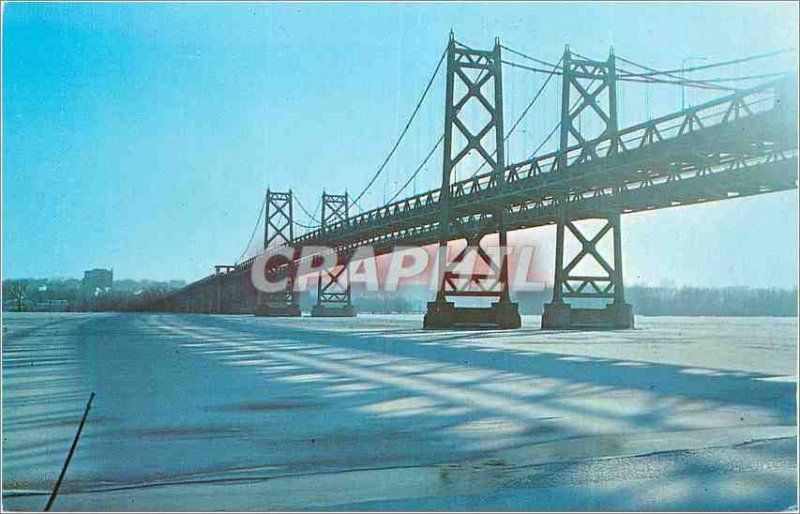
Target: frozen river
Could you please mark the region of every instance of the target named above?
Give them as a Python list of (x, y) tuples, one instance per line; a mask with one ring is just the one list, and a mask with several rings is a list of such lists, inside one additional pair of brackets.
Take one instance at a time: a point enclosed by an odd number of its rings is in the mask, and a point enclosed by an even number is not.
[[(54, 510), (489, 509), (542, 510), (710, 509), (781, 510), (796, 506), (796, 453), (797, 319), (767, 318), (637, 318), (638, 330), (613, 332), (544, 332), (531, 328), (510, 332), (421, 332), (421, 316), (361, 316), (354, 320), (153, 314), (3, 314), (3, 508), (40, 511), (60, 470), (90, 391), (98, 394)], [(538, 327), (538, 317), (524, 317), (523, 327)]]

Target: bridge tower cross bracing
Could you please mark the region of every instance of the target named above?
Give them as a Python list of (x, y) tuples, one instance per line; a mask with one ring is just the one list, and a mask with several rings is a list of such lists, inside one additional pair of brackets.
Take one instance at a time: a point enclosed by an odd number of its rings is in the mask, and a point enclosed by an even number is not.
[[(267, 189), (265, 206), (264, 251), (274, 246), (292, 245), (294, 241), (293, 196), (291, 189), (287, 192), (278, 192)], [(285, 290), (274, 293), (267, 293), (259, 292), (255, 312), (256, 316), (290, 316), (295, 317), (301, 315), (298, 299), (294, 287), (296, 262), (290, 262)]]
[[(353, 317), (357, 315), (351, 300), (351, 288), (348, 262), (340, 262), (333, 268), (321, 271), (318, 275), (317, 290), (317, 303), (312, 309), (312, 317)], [(337, 223), (345, 223), (349, 218), (349, 197), (347, 193), (341, 195), (329, 194), (323, 191), (321, 205), (321, 230), (324, 231), (330, 226)]]
[[(439, 243), (436, 268), (438, 288), (435, 301), (428, 303), (423, 325), (424, 329), (445, 329), (460, 325), (489, 325), (496, 328), (519, 328), (521, 323), (517, 304), (510, 301), (507, 262), (504, 252), (507, 242), (503, 205), (499, 205), (476, 215), (461, 215), (453, 209), (451, 204), (452, 190), (451, 183), (460, 167), (464, 167), (470, 156), (491, 168), (496, 186), (502, 189), (505, 185), (505, 168), (503, 119), (501, 46), (497, 39), (492, 50), (476, 50), (457, 43), (451, 33), (447, 51), (443, 169), (439, 201)], [(457, 307), (449, 297), (495, 298), (490, 307)], [(486, 235), (497, 233), (500, 250), (497, 263), (480, 243)], [(455, 235), (465, 240), (467, 244), (451, 262), (447, 262), (448, 241)], [(482, 273), (457, 269), (472, 252), (488, 272)], [(471, 130), (470, 125), (477, 125), (477, 131)]]
[[(631, 305), (625, 303), (622, 264), (620, 210), (612, 209), (596, 220), (600, 222), (599, 230), (591, 236), (585, 223), (574, 221), (571, 216), (572, 190), (557, 195), (556, 256), (552, 303), (545, 305), (542, 320), (542, 329), (618, 329), (633, 328), (634, 319)], [(612, 48), (606, 61), (596, 61), (572, 55), (566, 46), (563, 61), (561, 119), (557, 173), (570, 174), (570, 166), (598, 156), (598, 152), (603, 151), (612, 162), (619, 151), (617, 104), (617, 82), (615, 58)], [(582, 301), (612, 300), (604, 307), (582, 308), (573, 307), (566, 299)], [(577, 254), (565, 263), (566, 248), (565, 244), (568, 234), (581, 247)], [(582, 118), (584, 114), (603, 129), (598, 135), (583, 129)], [(592, 143), (593, 139), (604, 139), (610, 142), (602, 150)], [(600, 247), (609, 237), (613, 240), (609, 255)], [(573, 145), (581, 145), (581, 152), (569, 152)], [(612, 195), (620, 195), (620, 188), (614, 187)], [(573, 92), (577, 95), (574, 104), (571, 97)]]

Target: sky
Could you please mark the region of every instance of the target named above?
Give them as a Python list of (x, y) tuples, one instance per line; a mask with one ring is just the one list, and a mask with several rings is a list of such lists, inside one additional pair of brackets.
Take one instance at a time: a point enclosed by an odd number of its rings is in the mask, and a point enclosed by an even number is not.
[[(113, 267), (116, 278), (195, 280), (210, 273), (214, 264), (230, 263), (257, 250), (262, 228), (247, 247), (266, 189), (288, 190), (313, 214), (321, 192), (359, 194), (387, 155), (415, 105), (453, 30), (457, 39), (475, 48), (491, 48), (497, 36), (503, 44), (550, 62), (558, 61), (566, 45), (584, 55), (605, 60), (611, 46), (617, 56), (666, 70), (792, 47), (798, 39), (797, 3), (585, 3), (357, 4), (3, 3), (3, 263), (3, 277), (77, 277), (92, 267)], [(622, 224), (625, 278), (628, 283), (712, 286), (797, 287), (798, 194), (792, 191), (751, 198), (624, 216)], [(408, 133), (390, 163), (360, 203), (368, 209), (391, 197), (426, 155), (443, 130), (444, 74), (440, 72)], [(559, 117), (558, 80), (551, 82), (508, 142), (508, 161), (525, 160), (552, 129)], [(680, 109), (678, 86), (624, 85), (619, 92), (620, 127)], [(511, 125), (547, 77), (508, 67), (503, 71), (506, 127)], [(712, 72), (728, 77), (797, 69), (796, 53)], [(439, 187), (442, 157), (437, 153), (405, 193)], [(551, 273), (554, 238), (552, 227), (534, 231), (544, 274)], [(690, 104), (709, 98), (691, 89), (685, 99)], [(313, 222), (296, 207), (299, 223)]]

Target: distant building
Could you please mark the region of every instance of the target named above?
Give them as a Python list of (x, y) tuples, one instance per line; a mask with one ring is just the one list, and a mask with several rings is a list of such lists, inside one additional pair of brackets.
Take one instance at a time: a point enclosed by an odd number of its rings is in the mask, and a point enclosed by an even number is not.
[(91, 294), (100, 294), (110, 292), (113, 286), (113, 269), (108, 269), (97, 268), (95, 269), (84, 271), (84, 277), (82, 282), (82, 286), (85, 291)]

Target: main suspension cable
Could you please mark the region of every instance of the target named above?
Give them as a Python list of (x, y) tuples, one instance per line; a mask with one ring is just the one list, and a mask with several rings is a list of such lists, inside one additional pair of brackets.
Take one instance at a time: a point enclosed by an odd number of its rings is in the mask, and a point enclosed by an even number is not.
[[(421, 163), (398, 191), (389, 199), (387, 203), (393, 202), (411, 183), (422, 170), (433, 155), (438, 147), (443, 142), (444, 134), (442, 134), (433, 147), (426, 156)], [(486, 68), (480, 70), (480, 72), (475, 81), (478, 84), (486, 71)], [(475, 50), (464, 44), (455, 40), (456, 44), (468, 50)]]
[(296, 195), (294, 195), (294, 199), (297, 203), (300, 208), (313, 222), (317, 221), (315, 217), (317, 212), (319, 209), (322, 200), (320, 199), (313, 213), (310, 212), (302, 203)]
[[(508, 133), (503, 138), (502, 142), (505, 143), (513, 133), (541, 95), (544, 90), (553, 76), (557, 74), (557, 70), (560, 69), (560, 65), (563, 59), (562, 57), (556, 64), (551, 65), (553, 68), (548, 76), (529, 104), (527, 106), (512, 126)], [(479, 173), (488, 162), (484, 160), (484, 161), (471, 175), (472, 178)], [(491, 156), (496, 155), (498, 149), (495, 149)]]
[(365, 188), (353, 199), (353, 203), (358, 204), (358, 202), (375, 182), (388, 163), (391, 158), (394, 154), (407, 132), (411, 124), (415, 118), (435, 79), (447, 54), (447, 47), (442, 54), (437, 64), (435, 69), (426, 86), (421, 97), (413, 111), (405, 126), (388, 155), (373, 176)]
[(514, 54), (542, 65), (550, 67), (554, 67), (561, 70), (560, 63), (563, 59), (563, 55), (555, 65), (552, 63), (533, 57), (522, 52), (518, 50), (513, 49), (503, 45), (500, 47)]
[(237, 264), (243, 260), (252, 243), (260, 225), (262, 217), (263, 217), (266, 205), (266, 195), (262, 202), (260, 210), (255, 225), (248, 241), (243, 251), (235, 263)]
[[(662, 72), (616, 55), (615, 58), (621, 61), (646, 70), (652, 73), (644, 74), (638, 74), (617, 67), (618, 74), (616, 78), (618, 81), (635, 82), (646, 82), (679, 85), (704, 89), (713, 89), (723, 91), (738, 91), (738, 89), (717, 84), (711, 80), (705, 79), (686, 79), (683, 75), (679, 76), (675, 75), (673, 71)], [(591, 61), (591, 59), (573, 50), (573, 54), (582, 59)], [(708, 67), (717, 66), (717, 64), (700, 67), (690, 68), (685, 68), (683, 72)], [(662, 74), (667, 77), (674, 79), (673, 81), (663, 79), (655, 78), (657, 74)]]
[(408, 186), (412, 182), (427, 163), (428, 162), (444, 139), (444, 135), (441, 135), (436, 143), (426, 156), (422, 162), (413, 173), (407, 180), (399, 190), (389, 199), (387, 203), (392, 203)]
[[(712, 85), (721, 89), (727, 87), (718, 85), (719, 82), (735, 82), (768, 78), (772, 78), (788, 74), (790, 72), (779, 72), (758, 74), (741, 77), (721, 77), (700, 80), (696, 79), (686, 79), (681, 75), (676, 75), (676, 73), (683, 73), (738, 63), (763, 58), (794, 51), (795, 49), (786, 49), (713, 64), (674, 70), (661, 71), (618, 56), (618, 58), (622, 61), (647, 71), (649, 73), (638, 73), (624, 72), (624, 80), (635, 81), (634, 78), (649, 78), (660, 74), (675, 79), (686, 85), (694, 86), (696, 84), (703, 84)], [(738, 90), (735, 88), (729, 88), (729, 90)]]
[(736, 64), (770, 57), (781, 54), (794, 52), (796, 48), (789, 48), (769, 52), (721, 62), (681, 69), (681, 68), (670, 70), (657, 70), (617, 56), (618, 59), (629, 64), (639, 67), (648, 71), (648, 73), (630, 74), (630, 76), (643, 77), (659, 75), (670, 75), (678, 73), (682, 73), (691, 72)]
[(652, 83), (671, 83), (662, 79), (656, 79), (650, 76), (660, 74), (675, 80), (674, 84), (687, 85), (691, 87), (699, 87), (708, 86), (719, 89), (736, 91), (736, 88), (728, 88), (725, 86), (721, 86), (709, 80), (686, 79), (683, 75), (675, 75), (673, 71), (661, 72), (652, 68), (621, 57), (617, 56), (619, 60), (626, 63), (648, 71), (649, 74), (637, 74), (622, 70), (621, 80), (633, 82), (646, 80)]
[(715, 78), (709, 80), (716, 83), (719, 82), (734, 82), (752, 80), (769, 78), (773, 78), (792, 74), (792, 72), (776, 72), (759, 74), (746, 76), (723, 78)]
[(730, 86), (719, 85), (708, 81), (702, 81), (686, 79), (670, 80), (665, 79), (649, 78), (627, 77), (618, 77), (618, 80), (622, 82), (632, 82), (643, 83), (680, 85), (702, 89), (738, 92), (740, 89)]
[(302, 223), (298, 221), (294, 221), (294, 224), (303, 228), (313, 230), (320, 228), (320, 225), (307, 225)]
[[(737, 89), (732, 87), (719, 85), (711, 82), (691, 79), (685, 79), (669, 80), (650, 77), (639, 77), (637, 74), (629, 73), (617, 75), (617, 81), (649, 83), (657, 83), (683, 85), (705, 89), (721, 90), (728, 91), (736, 91)], [(553, 72), (549, 70), (527, 66), (511, 61), (502, 60), (503, 64), (537, 73), (543, 73), (559, 75), (563, 75), (563, 72)], [(719, 81), (732, 81), (740, 79), (720, 79)], [(745, 77), (740, 80), (746, 80)]]
[[(502, 63), (513, 67), (530, 71), (540, 73), (546, 73), (550, 74), (553, 73), (552, 71), (540, 68), (537, 68), (521, 64), (511, 61), (501, 60)], [(562, 75), (562, 72), (555, 72), (556, 75)], [(561, 69), (560, 67), (557, 69)]]
[[(532, 153), (528, 159), (533, 159), (536, 155), (549, 141), (561, 125), (560, 119), (552, 130), (544, 140)], [(569, 112), (572, 112), (581, 100), (581, 98), (576, 98), (575, 102), (572, 105), (569, 110)], [(587, 90), (590, 89), (597, 79), (592, 79), (587, 86)]]

